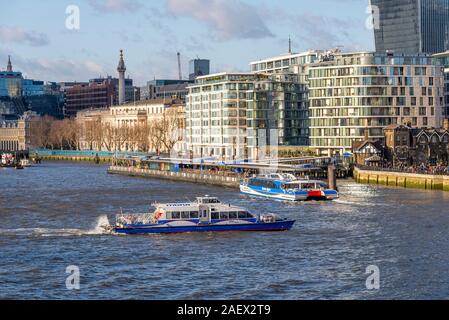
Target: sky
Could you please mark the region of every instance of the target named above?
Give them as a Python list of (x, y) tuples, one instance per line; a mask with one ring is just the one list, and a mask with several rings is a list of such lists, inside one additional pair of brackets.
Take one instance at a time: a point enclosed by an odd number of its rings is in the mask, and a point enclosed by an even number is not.
[[(155, 78), (178, 78), (177, 52), (181, 53), (183, 77), (188, 77), (188, 60), (198, 58), (211, 59), (211, 72), (249, 71), (249, 62), (288, 53), (288, 39), (290, 34), (294, 53), (314, 49), (325, 49), (340, 47), (345, 51), (374, 51), (374, 37), (372, 31), (366, 27), (368, 0), (39, 0), (0, 0), (0, 70), (6, 69), (7, 56), (11, 55), (14, 70), (20, 71), (28, 78), (49, 81), (85, 81), (98, 76), (116, 75), (120, 49), (124, 50), (127, 73), (137, 86)], [(67, 12), (67, 7), (73, 5), (79, 8), (79, 28), (74, 28), (72, 11)]]

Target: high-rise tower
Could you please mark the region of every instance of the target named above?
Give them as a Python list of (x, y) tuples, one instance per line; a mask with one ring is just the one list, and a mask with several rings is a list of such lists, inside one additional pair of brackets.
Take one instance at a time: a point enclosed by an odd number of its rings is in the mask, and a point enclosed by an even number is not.
[(117, 70), (119, 74), (119, 90), (118, 88), (119, 94), (119, 104), (123, 104), (125, 101), (125, 76), (126, 68), (123, 56), (123, 50), (120, 50), (120, 58)]
[(379, 18), (378, 27), (374, 29), (375, 35), (376, 51), (382, 52), (389, 50), (398, 53), (406, 53), (410, 54), (421, 53), (437, 53), (449, 50), (449, 0), (370, 0), (373, 7), (374, 19)]

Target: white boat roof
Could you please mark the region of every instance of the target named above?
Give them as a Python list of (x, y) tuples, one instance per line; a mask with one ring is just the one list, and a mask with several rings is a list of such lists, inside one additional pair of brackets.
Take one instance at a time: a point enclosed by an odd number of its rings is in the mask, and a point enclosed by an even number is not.
[[(212, 197), (199, 197), (196, 202), (174, 203), (157, 203), (153, 205), (154, 207), (168, 211), (171, 210), (188, 211), (192, 211), (199, 210), (200, 205), (213, 207), (220, 211), (227, 211), (231, 210), (236, 211), (247, 211), (246, 209), (228, 204), (221, 203), (218, 198)], [(201, 203), (205, 200), (217, 200), (219, 203)]]

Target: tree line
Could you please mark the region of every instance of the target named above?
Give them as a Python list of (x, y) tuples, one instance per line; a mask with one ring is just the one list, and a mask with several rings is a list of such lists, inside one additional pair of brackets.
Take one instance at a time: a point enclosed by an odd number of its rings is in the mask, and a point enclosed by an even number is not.
[(158, 118), (141, 120), (132, 125), (109, 122), (99, 116), (83, 121), (79, 119), (70, 119), (58, 120), (48, 116), (41, 117), (34, 120), (30, 128), (30, 133), (31, 143), (34, 147), (51, 149), (70, 150), (120, 151), (153, 152), (170, 152), (174, 147), (177, 142), (183, 139), (182, 131), (184, 127), (183, 118), (175, 108), (167, 111)]

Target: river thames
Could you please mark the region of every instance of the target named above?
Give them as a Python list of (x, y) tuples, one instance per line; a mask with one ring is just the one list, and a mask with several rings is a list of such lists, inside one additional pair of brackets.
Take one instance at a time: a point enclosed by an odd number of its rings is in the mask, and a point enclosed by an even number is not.
[[(23, 170), (0, 169), (0, 299), (449, 299), (449, 193), (358, 185), (351, 180), (339, 182), (341, 198), (333, 202), (287, 203), (255, 199), (240, 195), (237, 190), (160, 180), (153, 180), (107, 175), (105, 166), (64, 162), (48, 162)], [(147, 212), (152, 202), (182, 201), (206, 194), (219, 197), (224, 202), (246, 207), (256, 213), (273, 212), (298, 221), (291, 231), (276, 233), (244, 233), (120, 236), (103, 234), (97, 225), (107, 218), (112, 222), (118, 209), (135, 212)], [(72, 265), (80, 268), (80, 290), (71, 291), (66, 288), (66, 268)], [(380, 290), (368, 290), (366, 286), (366, 268), (373, 265), (380, 269)]]

